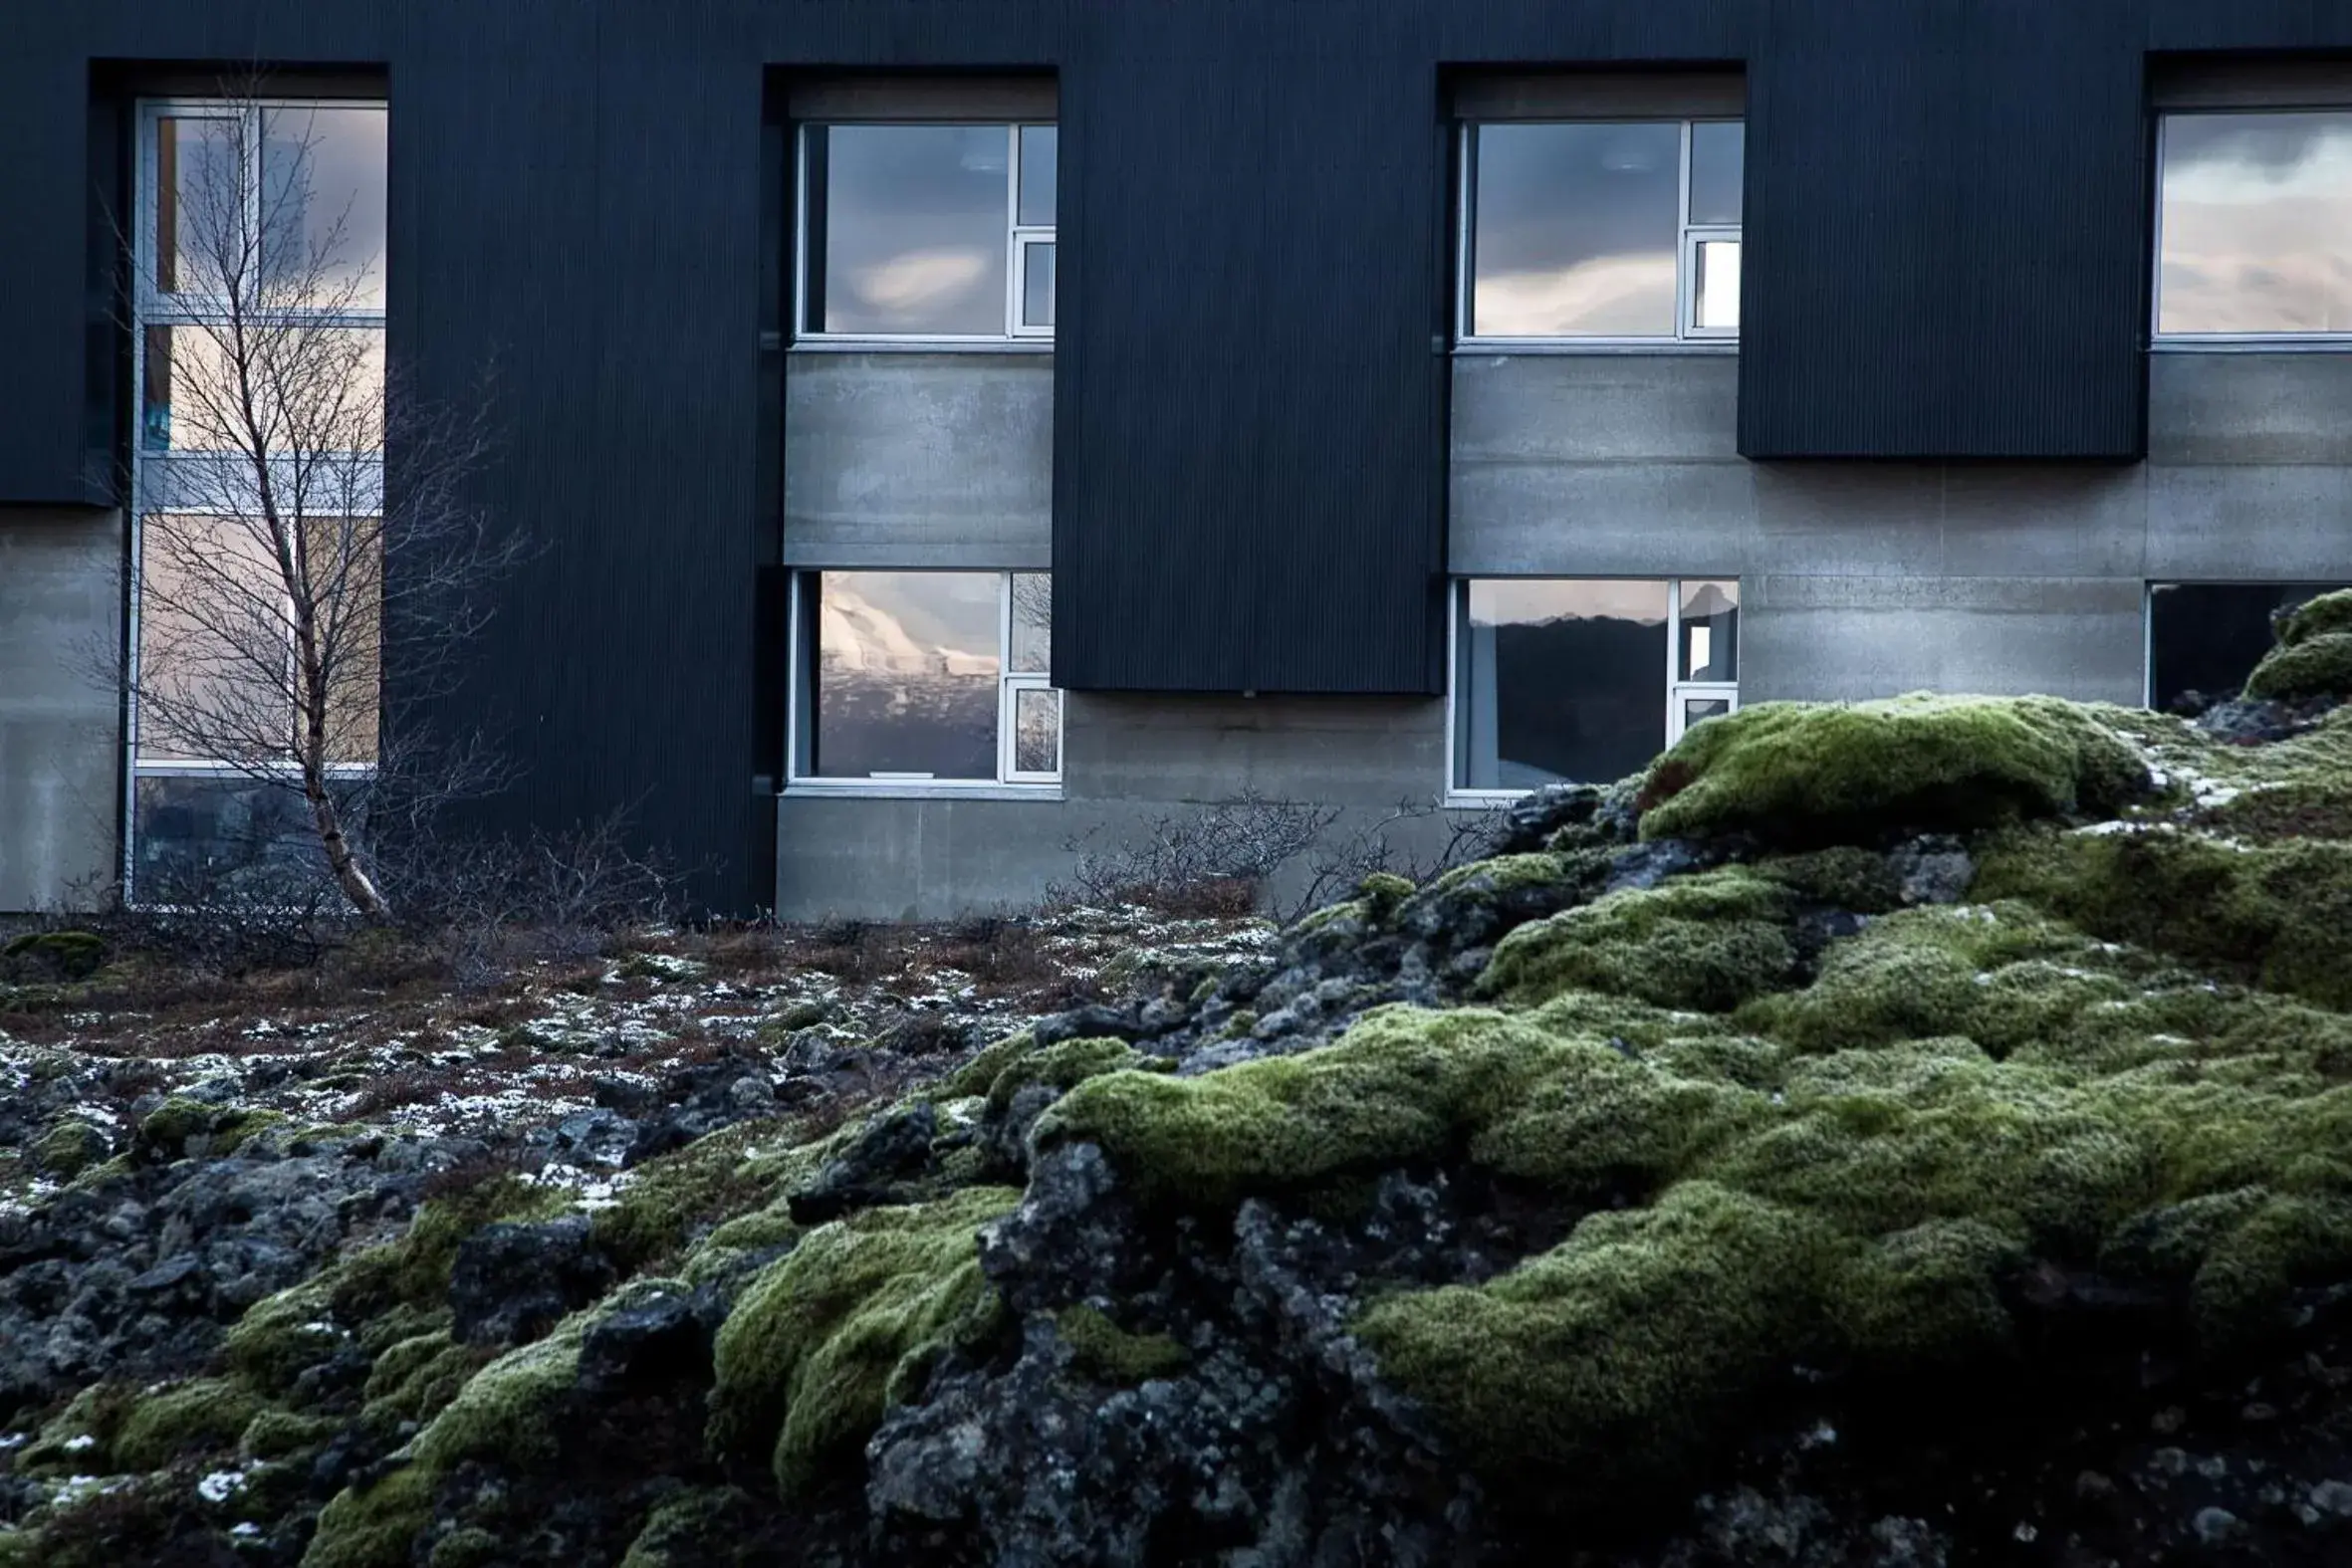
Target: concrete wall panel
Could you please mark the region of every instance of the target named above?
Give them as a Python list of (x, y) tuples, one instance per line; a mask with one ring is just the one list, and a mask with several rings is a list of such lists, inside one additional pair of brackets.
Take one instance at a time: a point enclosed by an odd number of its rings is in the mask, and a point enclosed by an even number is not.
[(2136, 579), (1998, 577), (1887, 578), (1862, 576), (1806, 576), (1774, 573), (1750, 583), (1743, 607), (1743, 699), (1752, 702), (1778, 699), (1861, 699), (1921, 690), (1998, 694), (2046, 693), (2084, 700), (2138, 703), (2142, 690), (2142, 584)]
[(123, 538), (118, 514), (93, 512), (62, 514), (0, 510), (0, 912), (63, 908), (100, 893), (116, 867), (119, 742), (118, 705), (101, 670), (121, 635), (120, 563)]
[(808, 353), (792, 354), (786, 368), (784, 557), (789, 564), (817, 566), (1046, 567), (1052, 557), (1054, 371), (1051, 353)]

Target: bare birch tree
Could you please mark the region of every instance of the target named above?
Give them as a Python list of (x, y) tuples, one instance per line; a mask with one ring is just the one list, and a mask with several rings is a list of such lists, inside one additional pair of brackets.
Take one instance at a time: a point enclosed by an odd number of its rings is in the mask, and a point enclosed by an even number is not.
[(163, 303), (141, 313), (141, 442), (170, 455), (144, 463), (137, 554), (139, 632), (127, 674), (142, 755), (213, 766), (234, 779), (296, 792), (328, 873), (353, 912), (377, 921), (392, 907), (366, 847), (364, 802), (413, 812), (487, 782), (486, 752), (471, 744), (436, 744), (416, 725), (386, 722), (383, 672), (396, 669), (403, 698), (421, 706), (447, 690), (457, 654), (488, 614), (483, 588), (520, 557), (520, 539), (493, 533), (464, 492), (486, 449), (482, 413), (429, 407), (386, 371), (380, 314), (380, 256), (355, 255), (349, 194), (320, 188), (314, 111), (273, 105), (249, 83), (164, 129), (146, 245), (133, 245), (143, 298)]

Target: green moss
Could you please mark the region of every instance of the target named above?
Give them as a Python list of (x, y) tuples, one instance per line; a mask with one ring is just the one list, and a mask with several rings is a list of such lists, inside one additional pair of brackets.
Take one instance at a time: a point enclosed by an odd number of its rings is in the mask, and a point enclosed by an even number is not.
[(136, 1398), (136, 1391), (126, 1384), (102, 1383), (81, 1390), (63, 1411), (45, 1422), (35, 1438), (15, 1456), (14, 1468), (23, 1474), (105, 1474), (114, 1472), (113, 1445)]
[(1732, 1399), (1757, 1387), (1815, 1338), (1811, 1299), (1836, 1258), (1835, 1240), (1807, 1217), (1717, 1186), (1697, 1182), (1676, 1189), (1652, 1207), (1586, 1219), (1565, 1243), (1484, 1285), (1410, 1293), (1375, 1302), (1355, 1325), (1388, 1377), (1426, 1404), (1487, 1468), (1509, 1474), (1532, 1470), (1590, 1497), (1672, 1466), (1708, 1438), (1711, 1419)]
[(2154, 949), (2269, 989), (2291, 993), (2332, 1008), (2352, 1008), (2352, 842), (2300, 839), (2271, 844), (2236, 844), (2190, 832), (2159, 828), (2145, 831), (2016, 834), (1986, 860), (1977, 887), (1992, 894), (2023, 897), (2101, 937)]
[(2304, 640), (2274, 648), (2259, 663), (2246, 681), (2244, 693), (2247, 698), (2284, 701), (2352, 695), (2352, 630), (2331, 630), (2310, 635)]
[(1082, 1373), (1098, 1381), (1121, 1387), (1178, 1375), (1192, 1363), (1187, 1349), (1166, 1333), (1136, 1334), (1121, 1328), (1099, 1309), (1081, 1302), (1064, 1308), (1056, 1317), (1057, 1331), (1070, 1348), (1074, 1363)]
[(2146, 787), (2147, 770), (2134, 748), (2088, 708), (2041, 698), (1988, 699), (1916, 695), (1884, 701), (1834, 705), (1763, 703), (1695, 728), (1651, 767), (1642, 785), (1640, 831), (1645, 838), (1743, 833), (1795, 846), (1874, 842), (1890, 828), (1968, 830), (2012, 820), (2112, 810)]
[(628, 1273), (680, 1256), (699, 1233), (807, 1182), (830, 1155), (863, 1128), (855, 1121), (822, 1140), (796, 1144), (784, 1123), (761, 1121), (738, 1124), (639, 1168), (637, 1180), (622, 1193), (618, 1203), (592, 1217), (595, 1241)]
[(1167, 1070), (1174, 1065), (1161, 1058), (1148, 1057), (1116, 1038), (1082, 1038), (1069, 1040), (1032, 1052), (1011, 1063), (997, 1076), (986, 1093), (990, 1110), (1002, 1114), (1024, 1087), (1041, 1083), (1062, 1092), (1102, 1073), (1128, 1068), (1143, 1070)]
[(330, 1359), (350, 1336), (334, 1319), (332, 1279), (311, 1281), (256, 1302), (230, 1330), (224, 1348), (229, 1365), (267, 1394), (285, 1395), (303, 1372)]
[(454, 1399), (487, 1358), (481, 1350), (456, 1343), (445, 1330), (410, 1337), (392, 1344), (374, 1360), (363, 1393), (369, 1419), (379, 1422), (424, 1422), (436, 1415)]
[(1904, 911), (1875, 921), (1861, 934), (1831, 947), (1811, 988), (1759, 1000), (1740, 1012), (1738, 1020), (1808, 1050), (1823, 1051), (1945, 1033), (1965, 1033), (2002, 1052), (2025, 1039), (2044, 1037), (2061, 1017), (2098, 1002), (2133, 994), (2131, 987), (2111, 973), (2121, 966), (2097, 944), (2016, 902), (1994, 906), (1942, 906)]
[(1431, 897), (1447, 902), (1523, 893), (1532, 890), (1563, 890), (1570, 896), (1592, 896), (1606, 880), (1610, 861), (1609, 852), (1598, 847), (1560, 852), (1538, 851), (1499, 856), (1458, 867), (1440, 877), (1430, 888)]
[(1537, 1005), (1568, 990), (1601, 991), (1671, 1008), (1723, 1010), (1791, 979), (1798, 958), (1785, 922), (1790, 900), (1785, 890), (1743, 869), (1727, 869), (1673, 880), (1655, 889), (1623, 891), (1517, 928), (1502, 940), (1478, 986), (1479, 995), (1523, 1006)]
[(38, 1173), (56, 1180), (69, 1181), (108, 1160), (111, 1147), (105, 1134), (91, 1124), (76, 1117), (66, 1116), (55, 1121), (26, 1151), (29, 1165)]
[(435, 1542), (427, 1560), (427, 1568), (491, 1568), (502, 1560), (506, 1546), (496, 1534), (477, 1526), (465, 1526), (449, 1532)]
[(2323, 635), (2352, 632), (2352, 589), (2340, 589), (2316, 596), (2297, 607), (2279, 622), (2277, 640), (2283, 646), (2296, 646)]
[(268, 1408), (258, 1411), (238, 1440), (239, 1453), (249, 1460), (277, 1460), (314, 1451), (328, 1442), (347, 1425), (334, 1418), (308, 1417), (284, 1410)]
[(177, 1459), (232, 1448), (260, 1408), (257, 1399), (241, 1385), (221, 1379), (205, 1379), (179, 1385), (157, 1394), (141, 1397), (129, 1413), (113, 1445), (115, 1462), (123, 1469), (142, 1471), (162, 1468)]
[(330, 1500), (320, 1514), (317, 1531), (302, 1561), (302, 1568), (410, 1568), (413, 1544), (432, 1517), (433, 1479), (413, 1464), (392, 1471), (369, 1486), (345, 1489)]
[(515, 1177), (499, 1176), (424, 1205), (402, 1237), (353, 1254), (331, 1270), (328, 1278), (335, 1315), (344, 1323), (362, 1323), (397, 1305), (436, 1307), (446, 1298), (450, 1270), (461, 1243), (490, 1223), (524, 1223), (554, 1219), (569, 1210), (570, 1200), (560, 1191), (535, 1187)]
[(991, 1043), (958, 1069), (939, 1080), (933, 1090), (943, 1100), (986, 1096), (998, 1075), (1014, 1063), (1037, 1049), (1034, 1032), (1024, 1029)]
[(265, 1109), (220, 1107), (175, 1095), (141, 1120), (132, 1136), (131, 1153), (140, 1163), (165, 1164), (184, 1158), (224, 1158), (234, 1154), (255, 1133), (286, 1121), (282, 1114)]
[(0, 959), (10, 960), (51, 973), (69, 981), (85, 980), (97, 973), (104, 963), (106, 950), (104, 938), (86, 931), (54, 931), (22, 934), (0, 945)]
[(746, 1292), (716, 1340), (711, 1436), (714, 1448), (736, 1454), (770, 1453), (781, 1489), (795, 1493), (826, 1469), (854, 1456), (890, 1404), (908, 1398), (940, 1350), (985, 1334), (998, 1309), (977, 1263), (977, 1231), (1019, 1202), (1015, 1190), (979, 1187), (931, 1204), (870, 1210), (812, 1232), (794, 1252), (768, 1267)]
[(749, 1540), (748, 1522), (758, 1507), (742, 1490), (727, 1487), (690, 1489), (664, 1500), (649, 1511), (618, 1568), (749, 1568), (760, 1549)]
[(1385, 922), (1404, 901), (1412, 896), (1417, 889), (1409, 878), (1389, 872), (1374, 872), (1363, 878), (1357, 888), (1357, 899), (1362, 905), (1367, 917), (1376, 923)]
[(1901, 880), (1884, 854), (1854, 846), (1835, 846), (1821, 850), (1770, 857), (1753, 866), (1756, 875), (1780, 884), (1806, 900), (1861, 914), (1884, 914), (1902, 907)]

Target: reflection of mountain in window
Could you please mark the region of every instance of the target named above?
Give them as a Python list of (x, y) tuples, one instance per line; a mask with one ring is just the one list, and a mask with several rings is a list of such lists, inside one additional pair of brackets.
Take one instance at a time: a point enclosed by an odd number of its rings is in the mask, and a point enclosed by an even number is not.
[(997, 775), (1000, 579), (992, 573), (826, 572), (820, 575), (812, 762), (819, 778), (891, 776), (953, 780), (988, 780)]

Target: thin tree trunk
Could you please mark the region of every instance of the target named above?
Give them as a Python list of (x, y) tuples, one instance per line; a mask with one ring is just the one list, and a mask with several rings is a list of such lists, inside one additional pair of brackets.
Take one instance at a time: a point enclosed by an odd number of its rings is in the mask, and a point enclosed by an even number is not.
[(332, 798), (321, 772), (305, 766), (305, 790), (316, 830), (334, 878), (355, 912), (371, 921), (381, 922), (390, 919), (390, 907), (355, 856), (342, 826), (340, 809)]

